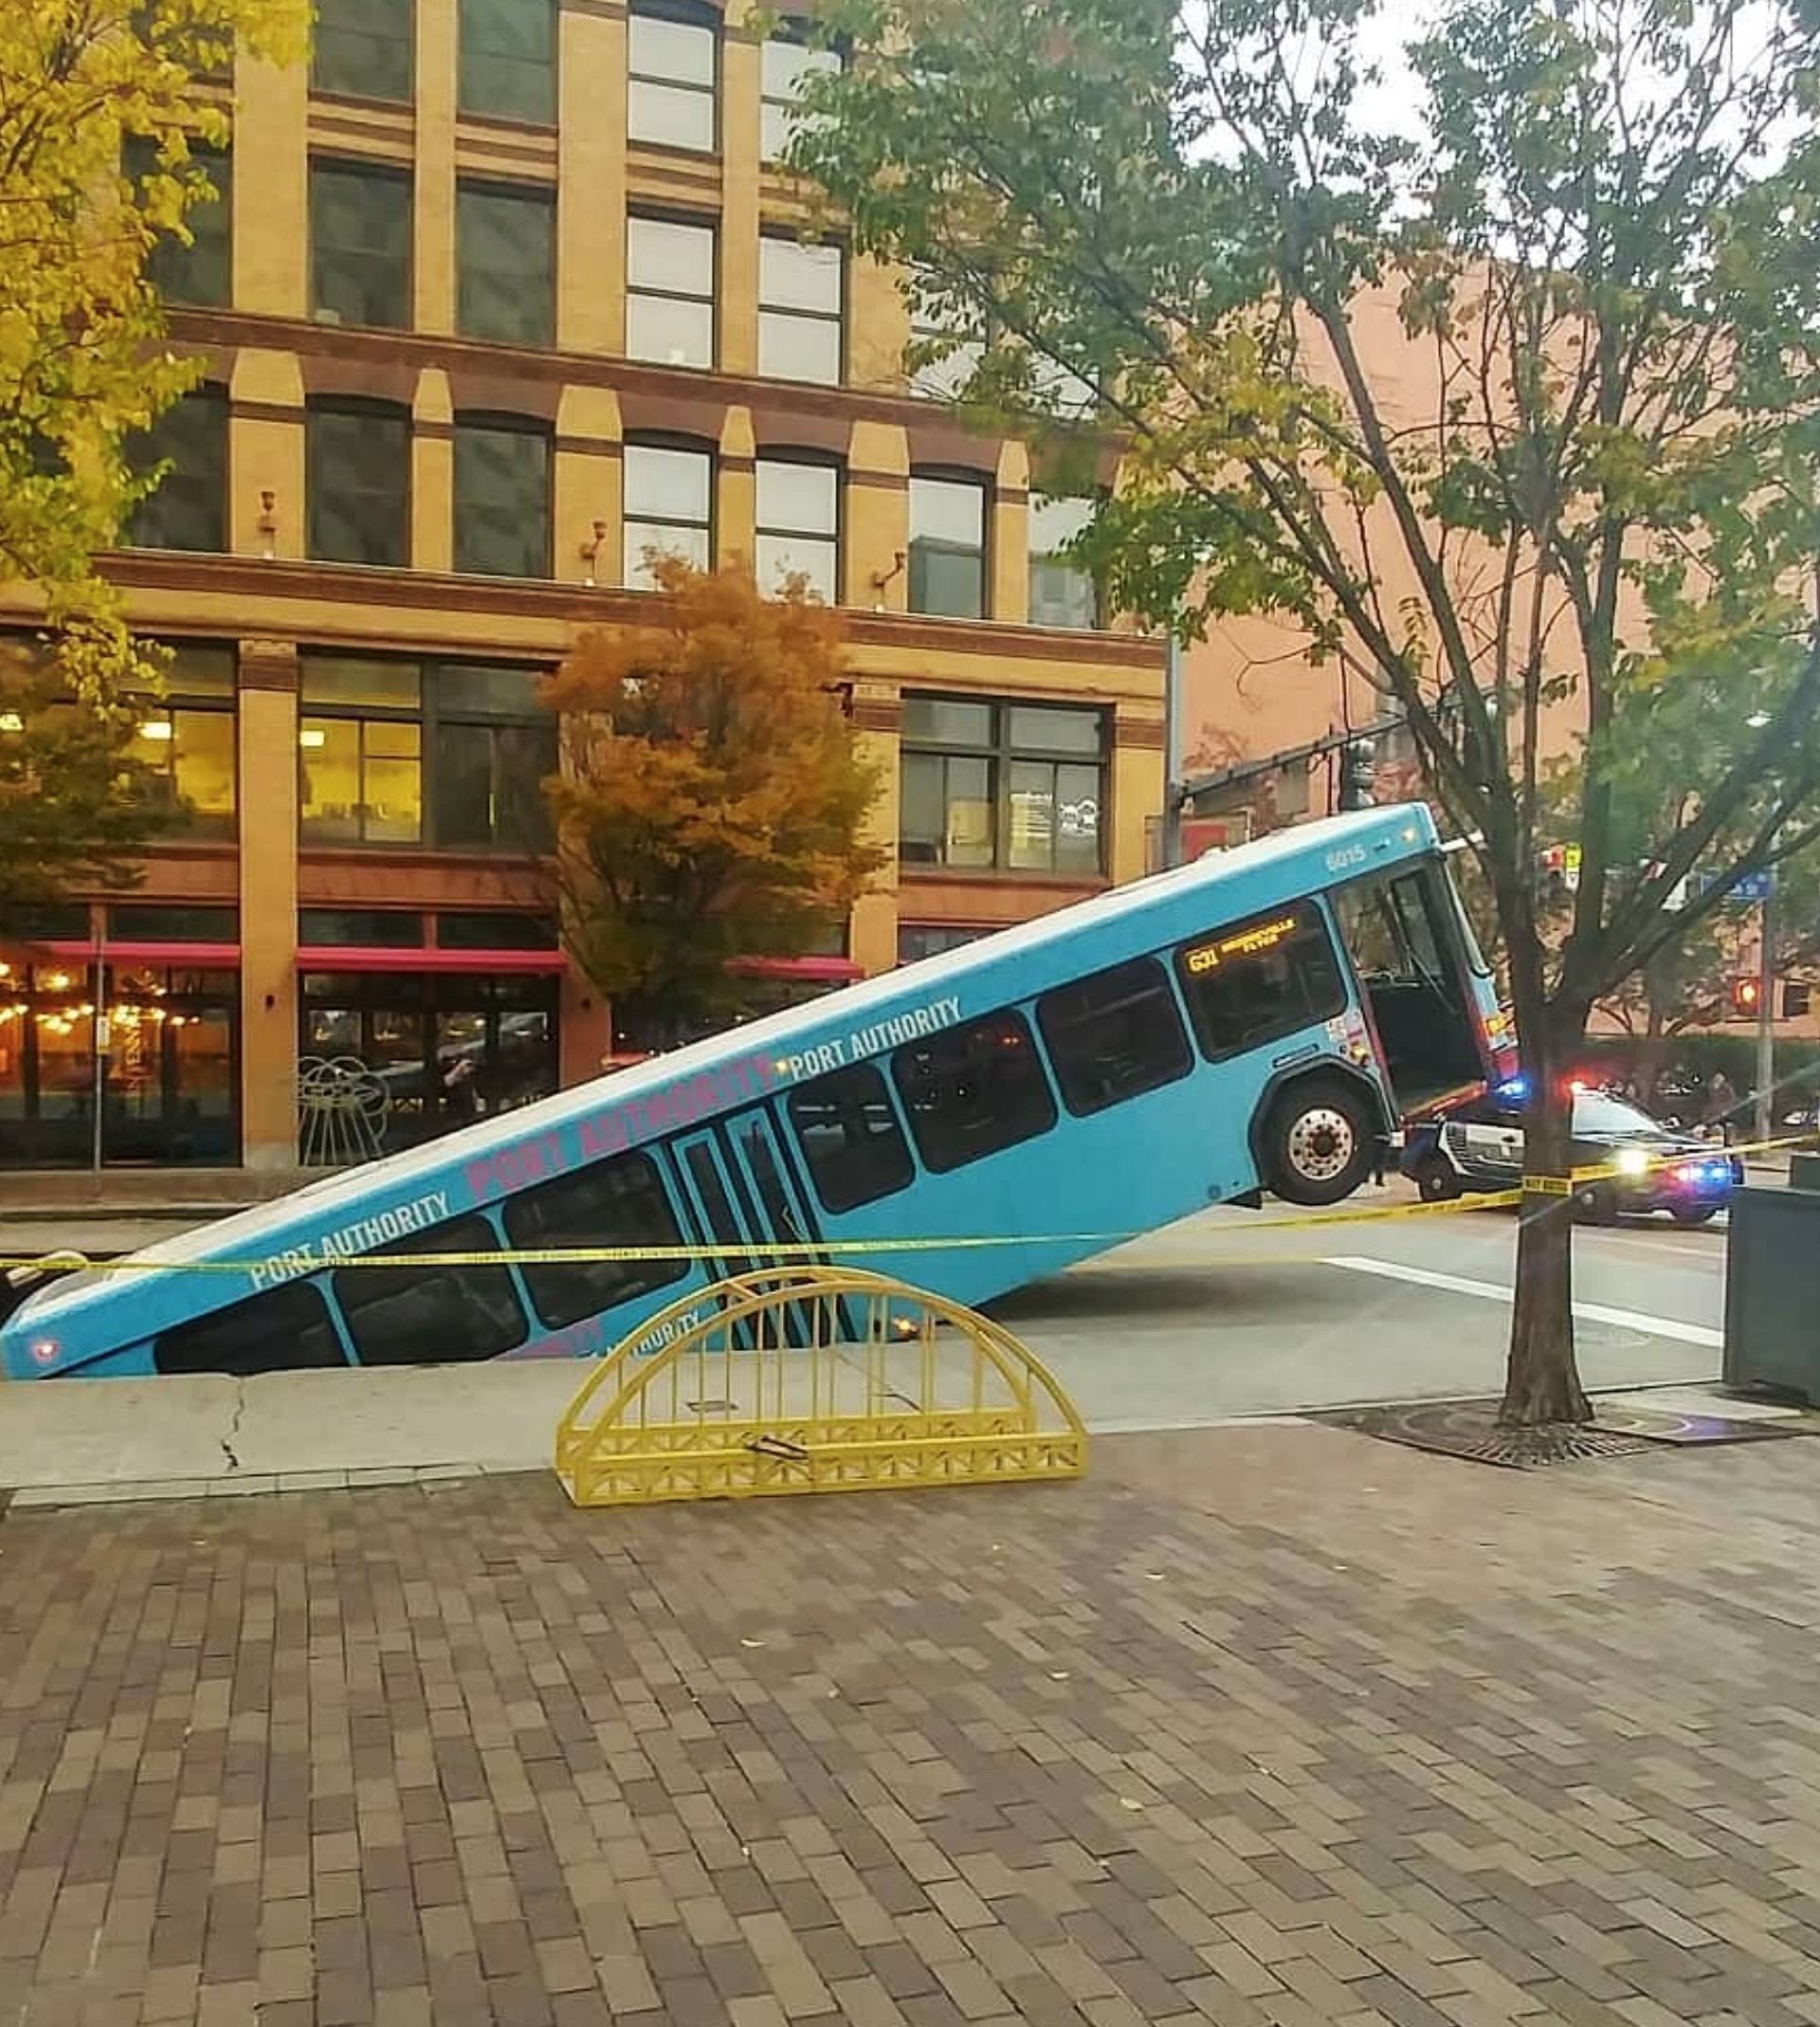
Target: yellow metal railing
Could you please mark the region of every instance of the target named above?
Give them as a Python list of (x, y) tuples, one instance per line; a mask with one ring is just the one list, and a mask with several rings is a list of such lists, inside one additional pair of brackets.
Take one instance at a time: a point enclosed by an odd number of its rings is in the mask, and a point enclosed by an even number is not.
[(572, 1500), (579, 1507), (1073, 1476), (1085, 1470), (1087, 1435), (1078, 1412), (1047, 1370), (1010, 1332), (976, 1312), (883, 1275), (839, 1267), (790, 1266), (758, 1269), (685, 1296), (646, 1322), (600, 1360), (561, 1417), (554, 1465)]

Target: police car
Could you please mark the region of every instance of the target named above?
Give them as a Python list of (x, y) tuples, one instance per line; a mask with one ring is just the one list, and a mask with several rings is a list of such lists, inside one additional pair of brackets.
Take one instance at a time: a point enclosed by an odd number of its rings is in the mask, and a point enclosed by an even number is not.
[[(1601, 1090), (1575, 1087), (1573, 1098), (1573, 1167), (1609, 1171), (1575, 1190), (1576, 1208), (1594, 1222), (1608, 1222), (1621, 1214), (1666, 1211), (1681, 1224), (1699, 1225), (1714, 1217), (1744, 1178), (1741, 1161), (1709, 1141), (1666, 1126), (1629, 1102)], [(1442, 1201), (1469, 1193), (1506, 1191), (1520, 1186), (1524, 1170), (1523, 1079), (1516, 1079), (1441, 1116), (1407, 1128), (1400, 1166), (1429, 1201)]]

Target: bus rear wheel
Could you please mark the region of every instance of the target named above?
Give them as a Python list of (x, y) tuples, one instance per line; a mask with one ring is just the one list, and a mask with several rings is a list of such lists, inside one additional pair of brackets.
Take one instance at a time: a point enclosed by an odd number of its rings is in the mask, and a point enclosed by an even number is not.
[(1264, 1182), (1276, 1196), (1293, 1203), (1315, 1206), (1334, 1204), (1355, 1192), (1371, 1173), (1374, 1126), (1365, 1098), (1341, 1082), (1322, 1080), (1295, 1085), (1275, 1102), (1266, 1119), (1262, 1146)]

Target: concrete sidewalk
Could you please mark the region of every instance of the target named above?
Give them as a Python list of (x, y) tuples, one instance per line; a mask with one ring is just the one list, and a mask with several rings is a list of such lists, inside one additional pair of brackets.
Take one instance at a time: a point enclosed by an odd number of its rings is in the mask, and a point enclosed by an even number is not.
[(575, 1514), (546, 1477), (9, 1517), (0, 1535), (0, 1981), (9, 2021), (72, 2027), (1135, 2027), (1172, 2020), (1240, 2027), (1493, 2027), (1497, 2022), (1793, 2027), (1820, 2018), (1820, 1726), (1813, 1715), (1813, 1629), (1820, 1624), (1820, 1447), (1798, 1439), (1521, 1475), (1494, 1472), (1305, 1425), (1108, 1440), (1083, 1484)]

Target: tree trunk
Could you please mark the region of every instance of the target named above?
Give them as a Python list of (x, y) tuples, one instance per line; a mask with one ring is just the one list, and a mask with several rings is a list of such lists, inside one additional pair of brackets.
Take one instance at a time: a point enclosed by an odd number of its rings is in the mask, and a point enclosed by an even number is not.
[(1533, 1022), (1523, 1035), (1523, 1061), (1531, 1085), (1525, 1118), (1525, 1177), (1554, 1178), (1555, 1190), (1525, 1189), (1520, 1205), (1516, 1265), (1516, 1284), (1505, 1385), (1499, 1419), (1506, 1427), (1591, 1422), (1592, 1411), (1579, 1379), (1574, 1354), (1572, 1307), (1572, 1096), (1565, 1080), (1574, 1046), (1545, 1020)]

